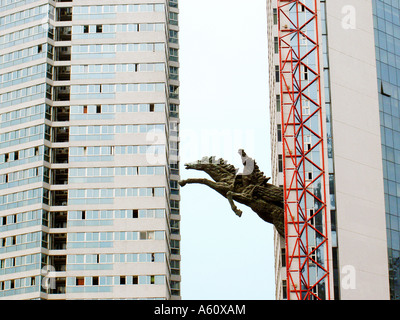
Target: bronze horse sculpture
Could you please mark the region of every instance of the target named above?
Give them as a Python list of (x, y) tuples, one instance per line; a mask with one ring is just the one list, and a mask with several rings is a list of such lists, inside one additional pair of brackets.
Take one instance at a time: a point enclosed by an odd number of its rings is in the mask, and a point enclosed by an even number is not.
[(216, 161), (215, 157), (205, 157), (197, 162), (185, 164), (185, 169), (192, 169), (206, 172), (214, 181), (202, 178), (196, 178), (183, 180), (178, 183), (182, 186), (193, 183), (204, 184), (218, 192), (228, 200), (232, 209), (237, 216), (241, 217), (242, 211), (237, 208), (234, 201), (245, 205), (249, 207), (263, 220), (274, 225), (279, 234), (284, 237), (285, 233), (284, 222), (284, 212), (283, 189), (268, 183), (270, 179), (265, 177), (254, 160), (246, 155), (245, 151), (240, 148), (239, 153), (241, 157), (244, 168), (242, 173), (238, 173), (238, 169), (221, 158)]

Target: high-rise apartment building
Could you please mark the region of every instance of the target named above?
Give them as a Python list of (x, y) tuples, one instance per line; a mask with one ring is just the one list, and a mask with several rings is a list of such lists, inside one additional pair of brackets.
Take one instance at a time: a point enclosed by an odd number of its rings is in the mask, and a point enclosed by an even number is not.
[(275, 235), (276, 298), (283, 299), (400, 299), (400, 239), (399, 235), (400, 197), (400, 118), (399, 107), (400, 83), (400, 0), (267, 0), (268, 19), (271, 128), (273, 181), (284, 189), (287, 231), (285, 239)]
[(179, 188), (178, 124), (179, 120), (178, 1), (174, 0), (100, 0), (95, 2), (86, 0), (0, 0), (0, 299), (180, 299), (180, 275)]

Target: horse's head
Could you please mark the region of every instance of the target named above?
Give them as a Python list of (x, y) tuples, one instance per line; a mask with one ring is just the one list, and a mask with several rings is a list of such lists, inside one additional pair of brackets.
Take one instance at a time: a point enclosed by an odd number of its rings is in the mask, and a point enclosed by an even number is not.
[(193, 162), (185, 164), (185, 169), (192, 169), (206, 172), (210, 176), (216, 181), (233, 181), (234, 178), (238, 170), (233, 166), (229, 164), (223, 159), (217, 159), (213, 156), (214, 157), (204, 157), (200, 160)]
[(189, 163), (185, 163), (185, 169), (204, 170), (204, 171), (208, 169), (217, 165), (222, 165), (227, 163), (225, 160), (221, 159), (216, 160), (214, 156), (212, 157), (204, 157), (200, 160), (193, 162)]

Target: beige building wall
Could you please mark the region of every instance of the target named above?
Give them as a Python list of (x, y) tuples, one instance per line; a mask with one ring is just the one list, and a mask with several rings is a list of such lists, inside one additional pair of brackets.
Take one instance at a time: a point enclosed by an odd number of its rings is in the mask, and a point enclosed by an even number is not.
[(328, 39), (331, 81), (332, 111), (335, 163), (337, 214), (337, 226), (339, 253), (339, 269), (341, 273), (341, 299), (389, 299), (388, 265), (383, 180), (379, 111), (372, 8), (371, 2), (362, 0), (336, 0), (327, 2)]
[[(276, 42), (278, 35), (278, 31), (274, 15), (273, 8), (277, 7), (277, 0), (267, 0), (267, 29), (269, 47), (268, 48), (269, 70), (269, 95), (270, 127), (271, 149), (271, 181), (274, 185), (283, 186), (283, 176), (282, 172), (279, 172), (279, 162), (278, 158), (282, 155), (282, 142), (278, 142), (278, 125), (281, 125), (280, 92), (280, 87), (278, 82), (276, 82), (276, 66), (279, 66), (279, 56), (277, 53)], [(275, 295), (278, 300), (283, 299), (285, 295), (286, 270), (283, 266), (285, 262), (284, 257), (285, 243), (283, 238), (275, 231), (274, 234), (274, 248), (275, 262), (274, 266), (275, 272)]]

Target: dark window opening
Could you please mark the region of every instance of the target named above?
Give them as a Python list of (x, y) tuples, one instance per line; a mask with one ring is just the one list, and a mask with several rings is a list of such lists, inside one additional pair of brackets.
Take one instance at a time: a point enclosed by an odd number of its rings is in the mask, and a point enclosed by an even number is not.
[(93, 286), (97, 286), (99, 283), (99, 277), (95, 276), (97, 277), (93, 277), (92, 280), (92, 284)]
[(77, 277), (76, 280), (76, 286), (83, 286), (84, 284), (84, 278), (82, 277)]

